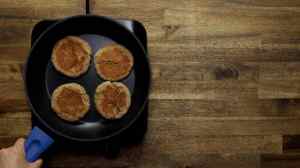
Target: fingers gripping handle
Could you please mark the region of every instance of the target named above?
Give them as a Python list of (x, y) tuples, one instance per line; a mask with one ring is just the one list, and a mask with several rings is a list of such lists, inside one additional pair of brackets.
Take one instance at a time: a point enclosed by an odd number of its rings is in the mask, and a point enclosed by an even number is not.
[(36, 161), (43, 152), (48, 149), (48, 148), (54, 141), (54, 140), (38, 127), (34, 127), (31, 131), (25, 143), (25, 153), (26, 159), (28, 162), (32, 162)]

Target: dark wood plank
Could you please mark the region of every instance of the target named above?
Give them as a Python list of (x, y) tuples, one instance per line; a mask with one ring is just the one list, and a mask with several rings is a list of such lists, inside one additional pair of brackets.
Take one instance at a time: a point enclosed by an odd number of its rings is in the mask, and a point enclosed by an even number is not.
[(300, 103), (298, 99), (291, 100), (287, 99), (267, 100), (262, 100), (254, 99), (250, 100), (246, 98), (241, 98), (236, 100), (232, 99), (224, 100), (194, 100), (172, 99), (151, 99), (149, 108), (150, 108), (151, 113), (149, 114), (151, 118), (159, 118), (164, 117), (168, 118), (185, 117), (246, 117), (252, 118), (250, 117), (300, 117)]
[(0, 77), (0, 81), (22, 81), (23, 79), (23, 75), (22, 77), (23, 71), (23, 66), (25, 65), (21, 64), (14, 64), (6, 63), (4, 64), (0, 64), (0, 74), (3, 74)]
[(174, 129), (179, 133), (175, 135), (184, 137), (190, 135), (218, 135), (222, 136), (231, 135), (290, 135), (296, 135), (300, 133), (299, 118), (291, 117), (225, 117), (177, 117), (171, 118), (159, 118), (151, 119), (149, 124), (153, 124), (153, 128), (157, 130), (160, 134), (168, 134), (169, 131)]
[(289, 154), (295, 154), (300, 152), (300, 135), (286, 135), (284, 136), (283, 137), (283, 152)]
[[(28, 44), (19, 44), (25, 46), (16, 46), (10, 45), (12, 46), (6, 46), (0, 47), (1, 52), (0, 55), (0, 61), (5, 67), (5, 64), (10, 64), (8, 65), (14, 64), (16, 64), (12, 66), (24, 65), (26, 59), (29, 51), (29, 47)], [(3, 45), (5, 45), (4, 43)]]
[[(79, 168), (85, 168), (87, 164), (91, 168), (98, 168), (99, 166), (107, 168), (122, 167), (128, 167), (139, 168), (137, 167), (150, 168), (154, 167), (161, 168), (186, 167), (202, 167), (217, 168), (221, 167), (228, 168), (259, 168), (260, 159), (258, 155), (244, 154), (240, 155), (228, 154), (196, 154), (192, 155), (186, 154), (179, 155), (173, 154), (167, 154), (161, 151), (153, 150), (146, 150), (141, 146), (133, 147), (128, 150), (122, 151), (120, 156), (116, 159), (109, 159), (102, 157), (98, 154), (92, 155), (94, 154), (86, 155), (86, 153), (75, 152), (66, 154), (62, 152), (58, 154), (50, 160), (49, 165), (50, 168), (62, 168), (66, 167)], [(64, 162), (60, 162), (59, 160), (64, 160)]]
[(5, 136), (1, 135), (0, 138), (0, 148), (5, 148), (10, 146), (14, 144), (17, 139), (21, 137), (18, 135), (19, 136), (14, 136), (8, 135), (10, 136)]
[(258, 97), (262, 99), (280, 99), (284, 98), (289, 99), (295, 99), (300, 97), (300, 88), (299, 81), (293, 81), (289, 82), (284, 80), (267, 80), (265, 81), (261, 81), (259, 82)]
[(267, 155), (262, 155), (261, 160), (261, 168), (275, 168), (273, 167), (280, 168), (295, 168), (300, 166), (300, 155), (298, 154), (291, 154), (277, 155), (269, 154)]
[(189, 62), (167, 63), (151, 63), (152, 73), (152, 80), (177, 81), (202, 81), (223, 80), (240, 80), (257, 81), (258, 77), (259, 70), (257, 65), (255, 64), (244, 62), (222, 62), (213, 61), (209, 62)]
[(31, 31), (33, 27), (38, 21), (39, 20), (21, 19), (10, 18), (8, 19), (1, 19), (0, 24), (0, 29), (2, 33), (1, 32), (0, 39), (0, 47), (10, 47), (7, 49), (4, 50), (8, 50), (12, 47), (25, 47), (23, 46), (29, 47), (30, 45), (30, 37)]
[(240, 63), (247, 62), (262, 62), (269, 61), (273, 62), (292, 61), (300, 61), (298, 54), (299, 54), (300, 50), (297, 48), (278, 48), (274, 47), (266, 48), (236, 48), (238, 47), (230, 48), (202, 47), (194, 44), (188, 43), (190, 45), (178, 44), (173, 44), (165, 43), (167, 44), (159, 43), (150, 43), (149, 46), (150, 55), (150, 59), (152, 63), (174, 63), (180, 64), (183, 62), (189, 62), (212, 63), (217, 62), (221, 63), (234, 62)]
[(300, 5), (299, 1), (295, 0), (287, 0), (283, 1), (279, 0), (239, 0), (231, 2), (229, 0), (229, 3), (235, 3), (244, 5), (253, 6), (274, 7), (299, 7)]
[(225, 81), (201, 81), (197, 82), (193, 81), (189, 82), (190, 81), (171, 82), (167, 81), (153, 81), (152, 86), (152, 91), (149, 98), (156, 99), (194, 99), (213, 100), (236, 99), (245, 98), (252, 99), (257, 98), (257, 86), (256, 82), (227, 80)]
[[(254, 153), (282, 153), (282, 138), (280, 135), (260, 136), (235, 136), (225, 135), (219, 136), (203, 135), (201, 134), (206, 134), (200, 132), (192, 134), (189, 130), (177, 130), (177, 131), (169, 129), (168, 133), (160, 130), (159, 131), (155, 128), (150, 127), (149, 131), (143, 144), (145, 144), (144, 149), (147, 150), (153, 150), (153, 148), (158, 148), (155, 150), (160, 150), (166, 153), (171, 154), (180, 154), (183, 150), (185, 154), (196, 154), (207, 153), (205, 154), (214, 153), (237, 153), (241, 154)], [(156, 124), (154, 121), (150, 123)], [(154, 143), (156, 147), (153, 147)], [(185, 137), (183, 141), (183, 137)]]
[(263, 80), (276, 81), (280, 80), (284, 81), (287, 81), (287, 83), (294, 83), (300, 80), (300, 63), (298, 62), (264, 62), (260, 63), (259, 64), (259, 80), (265, 81)]
[(0, 5), (1, 3), (0, 10), (0, 16), (10, 18), (14, 17), (21, 18), (59, 18), (65, 16), (69, 16), (73, 15), (84, 14), (85, 12), (85, 0), (61, 0), (49, 1), (29, 0), (15, 1), (5, 0), (1, 0)]
[(279, 0), (239, 0), (232, 1), (212, 0), (209, 1), (205, 0), (200, 1), (196, 0), (191, 0), (183, 1), (179, 0), (167, 1), (154, 0), (142, 2), (137, 0), (117, 1), (119, 0), (113, 1), (109, 3), (104, 3), (107, 1), (103, 0), (91, 0), (91, 4), (92, 4), (94, 10), (98, 10), (104, 8), (135, 8), (139, 7), (144, 8), (151, 8), (160, 9), (171, 8), (194, 9), (200, 7), (216, 7), (239, 6), (246, 6), (269, 7), (300, 7), (300, 5), (299, 1), (295, 0), (287, 0), (283, 1)]

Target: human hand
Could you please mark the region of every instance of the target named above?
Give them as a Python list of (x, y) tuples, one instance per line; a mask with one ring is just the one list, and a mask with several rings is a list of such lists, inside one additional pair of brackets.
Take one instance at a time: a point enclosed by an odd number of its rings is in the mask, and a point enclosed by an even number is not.
[(42, 164), (42, 160), (40, 159), (32, 163), (27, 162), (25, 158), (25, 152), (24, 145), (25, 141), (23, 138), (19, 138), (14, 145), (8, 148), (1, 149), (0, 152), (0, 167), (3, 168), (40, 168)]

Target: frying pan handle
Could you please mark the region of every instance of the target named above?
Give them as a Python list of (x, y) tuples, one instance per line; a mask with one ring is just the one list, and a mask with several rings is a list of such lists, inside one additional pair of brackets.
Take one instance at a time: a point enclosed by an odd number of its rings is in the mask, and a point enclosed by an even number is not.
[(54, 141), (54, 140), (38, 127), (34, 127), (28, 137), (26, 141), (24, 146), (26, 159), (28, 162), (32, 162), (36, 161), (39, 157)]

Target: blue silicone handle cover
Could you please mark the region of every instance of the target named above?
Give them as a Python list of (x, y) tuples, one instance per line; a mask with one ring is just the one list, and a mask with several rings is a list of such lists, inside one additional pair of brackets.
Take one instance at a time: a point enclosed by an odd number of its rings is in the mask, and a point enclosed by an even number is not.
[(25, 153), (26, 159), (28, 162), (32, 162), (36, 161), (43, 152), (48, 149), (51, 144), (53, 144), (54, 140), (38, 127), (34, 127), (31, 131), (25, 143)]

